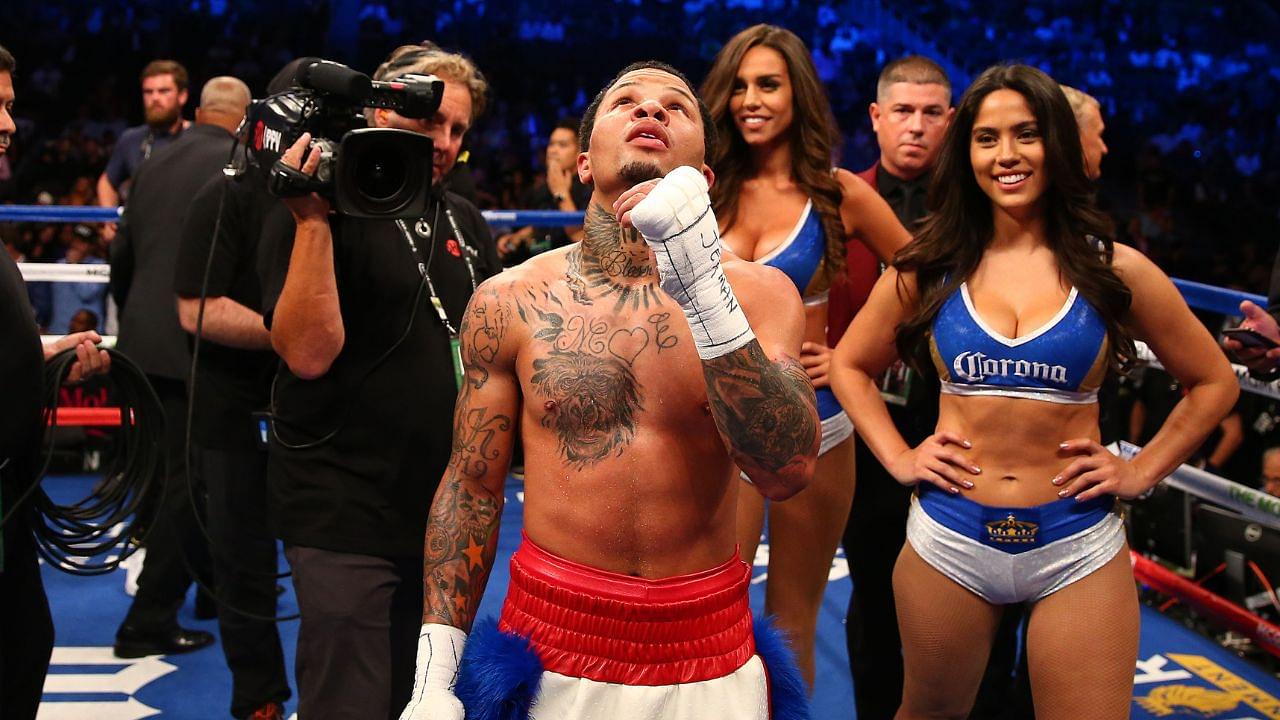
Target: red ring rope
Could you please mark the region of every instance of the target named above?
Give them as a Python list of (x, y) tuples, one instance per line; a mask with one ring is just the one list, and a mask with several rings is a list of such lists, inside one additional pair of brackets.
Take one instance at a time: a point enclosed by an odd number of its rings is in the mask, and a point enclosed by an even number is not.
[(1135, 579), (1161, 592), (1175, 597), (1205, 614), (1210, 616), (1234, 630), (1247, 636), (1272, 655), (1280, 658), (1280, 627), (1261, 618), (1244, 608), (1184, 578), (1135, 552), (1130, 551)]
[[(56, 411), (56, 422), (58, 426), (88, 426), (92, 427), (107, 426), (119, 426), (121, 422), (121, 410), (117, 407), (58, 407)], [(53, 414), (49, 416), (49, 424), (53, 425), (54, 419)]]

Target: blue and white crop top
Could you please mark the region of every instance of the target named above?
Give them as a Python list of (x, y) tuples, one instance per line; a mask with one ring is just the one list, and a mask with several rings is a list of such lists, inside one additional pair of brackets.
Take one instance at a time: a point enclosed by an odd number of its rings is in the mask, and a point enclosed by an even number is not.
[(826, 239), (821, 224), (819, 213), (813, 210), (812, 201), (809, 201), (789, 237), (775, 249), (756, 261), (782, 270), (796, 286), (799, 293), (803, 296), (809, 288), (825, 256)]
[(1072, 288), (1066, 302), (1056, 315), (1040, 328), (1016, 339), (1006, 337), (988, 327), (976, 311), (965, 283), (946, 300), (934, 321), (930, 338), (930, 351), (941, 381), (941, 393), (957, 395), (989, 395), (1031, 399), (1064, 404), (1084, 404), (1096, 402), (1098, 389), (1104, 379), (1108, 364), (1108, 341), (1105, 326), (1097, 311)]

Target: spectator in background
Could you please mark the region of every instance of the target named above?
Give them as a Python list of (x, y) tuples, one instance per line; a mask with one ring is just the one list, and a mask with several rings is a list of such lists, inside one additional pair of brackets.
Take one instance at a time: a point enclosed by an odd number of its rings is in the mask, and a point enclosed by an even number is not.
[[(97, 318), (105, 317), (108, 286), (105, 282), (51, 282), (50, 316), (47, 328), (49, 334), (63, 335), (74, 331), (69, 329), (72, 319), (80, 310), (90, 310)], [(97, 255), (97, 234), (89, 225), (79, 224), (74, 226), (69, 244), (60, 263), (71, 265), (86, 264), (105, 264), (105, 260)]]
[(1203, 469), (1216, 475), (1223, 476), (1224, 472), (1223, 468), (1227, 466), (1243, 443), (1245, 435), (1240, 407), (1238, 403), (1235, 408), (1221, 421), (1206, 455), (1204, 459)]
[[(1185, 394), (1182, 385), (1162, 368), (1146, 367), (1135, 387), (1136, 395), (1130, 410), (1128, 440), (1141, 447), (1150, 442)], [(1217, 475), (1248, 483), (1253, 478), (1228, 471), (1227, 468), (1238, 468), (1240, 464), (1232, 462), (1237, 452), (1246, 441), (1243, 417), (1255, 409), (1255, 404), (1248, 394), (1242, 393), (1233, 410), (1221, 420), (1216, 430), (1204, 444), (1193, 453), (1188, 462)]]
[(1262, 454), (1262, 475), (1263, 489), (1266, 493), (1276, 496), (1280, 496), (1280, 447), (1270, 447)]
[[(549, 137), (545, 154), (546, 171), (544, 184), (534, 187), (523, 200), (522, 208), (537, 210), (558, 210), (568, 212), (585, 210), (592, 189), (579, 180), (576, 169), (578, 149), (578, 120), (566, 118), (558, 122)], [(582, 225), (567, 226), (526, 226), (498, 238), (497, 246), (505, 266), (513, 266), (538, 253), (580, 241), (583, 233)]]
[(1254, 483), (1263, 475), (1262, 463), (1264, 451), (1268, 448), (1280, 446), (1280, 401), (1261, 394), (1242, 392), (1235, 411), (1239, 418), (1242, 440), (1238, 449), (1225, 463), (1218, 474), (1229, 479), (1247, 484)]
[(92, 311), (87, 309), (82, 309), (73, 315), (68, 327), (68, 333), (71, 334), (97, 330), (100, 320), (98, 315)]
[[(900, 704), (904, 671), (892, 585), (892, 571), (905, 535), (911, 491), (892, 478), (861, 439), (856, 439), (855, 462), (859, 484), (842, 538), (853, 582), (845, 628), (858, 717), (873, 720), (891, 719)], [(876, 100), (868, 109), (878, 146), (879, 160), (858, 175), (884, 197), (902, 224), (911, 229), (926, 215), (925, 198), (946, 129), (953, 114), (950, 79), (936, 62), (921, 56), (907, 56), (884, 65), (876, 85)], [(937, 377), (923, 377), (900, 363), (890, 370), (897, 402), (887, 406), (897, 428), (913, 446), (931, 434), (937, 418)], [(847, 282), (832, 289), (832, 329), (841, 332), (864, 302), (881, 269), (879, 260), (860, 242), (848, 243)]]
[[(182, 118), (182, 111), (188, 99), (188, 73), (184, 66), (172, 60), (153, 60), (141, 72), (141, 87), (145, 117), (144, 124), (126, 129), (118, 139), (107, 165), (97, 182), (97, 202), (100, 207), (116, 208), (127, 198), (129, 183), (136, 174), (140, 165), (155, 151), (172, 142), (190, 123)], [(116, 223), (105, 223), (101, 234), (106, 242), (112, 242), (116, 233)]]
[(75, 178), (68, 193), (62, 198), (59, 204), (71, 206), (88, 206), (93, 204), (96, 198), (93, 178), (86, 175), (80, 175)]
[(1090, 95), (1067, 85), (1060, 85), (1067, 98), (1076, 119), (1084, 153), (1086, 174), (1092, 181), (1101, 177), (1101, 163), (1108, 150), (1102, 136), (1105, 126), (1101, 113), (1100, 103)]

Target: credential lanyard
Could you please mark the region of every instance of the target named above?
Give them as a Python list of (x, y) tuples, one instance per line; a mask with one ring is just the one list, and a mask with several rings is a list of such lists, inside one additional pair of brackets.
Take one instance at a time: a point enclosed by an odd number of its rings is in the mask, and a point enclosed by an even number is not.
[[(413, 235), (404, 220), (398, 219), (396, 223), (414, 255), (418, 259), (417, 267), (429, 294), (429, 300), (449, 336), (450, 352), (454, 373), (456, 389), (461, 390), (464, 374), (461, 356), (459, 331), (453, 325), (448, 318), (428, 270), (428, 264), (434, 253), (436, 236), (434, 227), (428, 228), (424, 234), (432, 240), (431, 252), (425, 260), (414, 239)], [(461, 250), (461, 254), (469, 275), (473, 294), (478, 284), (472, 259), (475, 252), (465, 240), (464, 236), (450, 208), (446, 204), (445, 213)]]

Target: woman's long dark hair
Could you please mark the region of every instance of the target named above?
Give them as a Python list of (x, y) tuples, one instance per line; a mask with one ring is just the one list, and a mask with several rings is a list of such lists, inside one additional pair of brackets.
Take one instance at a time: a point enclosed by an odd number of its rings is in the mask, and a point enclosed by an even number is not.
[(751, 155), (735, 124), (729, 108), (737, 74), (743, 58), (750, 49), (759, 46), (772, 48), (782, 55), (788, 67), (794, 113), (789, 132), (791, 147), (793, 179), (808, 195), (819, 214), (826, 242), (823, 267), (828, 281), (843, 270), (845, 259), (844, 225), (840, 213), (843, 192), (833, 173), (840, 136), (825, 89), (818, 75), (807, 46), (792, 31), (772, 25), (758, 24), (742, 31), (729, 40), (717, 54), (701, 90), (722, 141), (708, 161), (717, 176), (711, 191), (713, 209), (727, 232), (736, 220), (737, 203), (743, 181), (754, 173)]
[[(932, 178), (928, 199), (930, 213), (911, 243), (897, 253), (892, 264), (900, 272), (914, 272), (917, 280), (915, 312), (897, 328), (896, 344), (900, 355), (918, 369), (931, 367), (928, 337), (941, 306), (976, 270), (994, 234), (992, 201), (977, 184), (969, 155), (973, 125), (984, 98), (998, 89), (1012, 89), (1024, 97), (1036, 118), (1045, 152), (1047, 186), (1041, 200), (1048, 245), (1055, 257), (1061, 275), (1099, 312), (1108, 333), (1112, 368), (1122, 368), (1133, 361), (1135, 350), (1131, 333), (1120, 321), (1132, 302), (1131, 292), (1110, 266), (1114, 251), (1113, 224), (1094, 204), (1093, 189), (1085, 173), (1078, 128), (1067, 99), (1054, 79), (1034, 67), (1019, 64), (993, 66), (982, 73), (964, 94), (948, 130)], [(899, 294), (904, 297), (906, 292), (900, 281)]]

